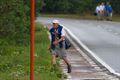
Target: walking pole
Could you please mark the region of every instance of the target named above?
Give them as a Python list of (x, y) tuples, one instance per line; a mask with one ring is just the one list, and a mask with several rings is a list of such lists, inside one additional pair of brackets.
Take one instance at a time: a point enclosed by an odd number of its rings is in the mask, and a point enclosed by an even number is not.
[(34, 0), (31, 0), (31, 9), (30, 22), (30, 80), (34, 80)]

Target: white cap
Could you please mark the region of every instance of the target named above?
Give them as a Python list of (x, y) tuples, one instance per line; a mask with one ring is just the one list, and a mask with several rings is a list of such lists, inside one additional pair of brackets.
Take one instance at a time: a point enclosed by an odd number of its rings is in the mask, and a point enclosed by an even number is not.
[(59, 20), (53, 20), (52, 23), (58, 23), (59, 25)]

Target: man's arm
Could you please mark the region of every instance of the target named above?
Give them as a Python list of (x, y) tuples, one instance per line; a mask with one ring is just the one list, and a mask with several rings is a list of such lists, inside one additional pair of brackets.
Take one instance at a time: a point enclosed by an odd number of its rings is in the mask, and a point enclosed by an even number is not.
[(65, 38), (65, 32), (64, 27), (61, 32), (61, 38), (57, 41), (59, 42), (63, 41)]

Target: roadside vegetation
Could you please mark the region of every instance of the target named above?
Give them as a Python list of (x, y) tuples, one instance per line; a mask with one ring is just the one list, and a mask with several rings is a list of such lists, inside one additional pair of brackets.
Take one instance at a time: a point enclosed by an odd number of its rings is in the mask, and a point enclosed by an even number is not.
[(0, 80), (27, 80), (29, 77), (29, 44), (29, 27), (30, 25), (29, 20), (30, 22), (29, 15), (30, 9), (29, 2), (21, 0), (17, 1), (19, 0), (0, 0), (0, 33)]
[[(22, 0), (0, 0), (0, 39), (0, 80), (29, 80), (30, 76), (30, 1)], [(34, 53), (35, 61), (34, 65), (35, 67), (35, 80), (59, 80), (60, 76), (58, 76), (60, 72), (59, 70), (54, 73), (55, 72), (50, 72), (51, 66), (50, 60), (51, 60), (50, 56), (50, 52), (48, 50), (49, 39), (48, 38), (47, 31), (41, 24), (35, 23), (35, 55)]]
[[(0, 56), (0, 80), (29, 80), (30, 70), (30, 54), (29, 45), (25, 46), (20, 46), (8, 45), (4, 45), (4, 46), (0, 46), (1, 47), (2, 47), (2, 50)], [(34, 65), (35, 69), (34, 70), (35, 76), (35, 80), (58, 80), (60, 79), (62, 75), (60, 74), (62, 73), (59, 67), (59, 63), (57, 67), (58, 69), (59, 70), (55, 71), (56, 72), (51, 71), (52, 64), (51, 66), (51, 57), (50, 53), (48, 49), (48, 46), (50, 43), (47, 32), (47, 29), (43, 27), (44, 26), (39, 23), (35, 23), (35, 51), (34, 56), (35, 60)], [(6, 49), (7, 47), (7, 51)]]
[(58, 14), (56, 13), (61, 14), (77, 14), (82, 15), (87, 13), (88, 14), (93, 14), (97, 5), (98, 5), (98, 3), (104, 2), (108, 2), (106, 1), (110, 2), (110, 3), (113, 8), (114, 15), (115, 14), (116, 14), (120, 15), (120, 1), (118, 0), (37, 0), (36, 3), (36, 14), (43, 13), (43, 14), (46, 13)]

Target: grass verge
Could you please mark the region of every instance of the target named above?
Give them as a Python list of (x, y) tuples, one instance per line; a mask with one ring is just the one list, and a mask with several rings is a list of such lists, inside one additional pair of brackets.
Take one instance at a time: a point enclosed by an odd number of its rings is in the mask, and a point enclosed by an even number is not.
[[(6, 46), (7, 45), (0, 47), (1, 51), (0, 49), (0, 80), (29, 80), (30, 70), (30, 49), (29, 51), (30, 47), (28, 46), (18, 46), (8, 45)], [(51, 56), (49, 51), (48, 48), (49, 42), (50, 44), (48, 36), (47, 31), (40, 23), (35, 23), (35, 47), (34, 60), (35, 58), (34, 67), (35, 80), (59, 80), (61, 76), (60, 77), (61, 72), (62, 71), (58, 70), (55, 72), (50, 72), (51, 66)], [(6, 49), (7, 47), (7, 52), (6, 50), (3, 55), (3, 52), (4, 48)], [(1, 49), (2, 47), (3, 49)]]
[[(76, 19), (89, 20), (97, 20), (97, 16), (95, 16), (92, 14), (86, 14), (82, 15), (76, 14), (41, 14), (38, 16), (48, 17), (52, 17), (65, 18), (72, 19)], [(113, 13), (113, 20), (112, 18), (113, 21), (120, 22), (120, 15), (114, 15)]]

